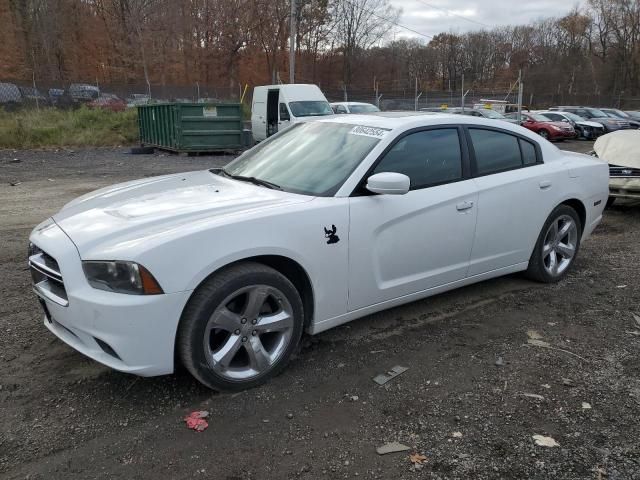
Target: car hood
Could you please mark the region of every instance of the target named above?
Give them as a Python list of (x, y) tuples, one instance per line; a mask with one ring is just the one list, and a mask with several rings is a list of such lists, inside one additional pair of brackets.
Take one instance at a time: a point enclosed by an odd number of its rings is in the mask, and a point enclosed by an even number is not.
[(157, 237), (166, 233), (178, 234), (181, 228), (201, 221), (218, 224), (236, 219), (240, 216), (288, 205), (310, 201), (313, 197), (284, 192), (226, 178), (207, 171), (193, 172), (149, 178), (115, 185), (86, 194), (65, 205), (53, 218), (75, 244), (81, 256), (105, 250), (99, 247), (111, 247), (129, 242), (138, 244), (145, 238)]
[(640, 131), (636, 130), (620, 130), (599, 137), (594, 144), (594, 150), (598, 156), (600, 158), (611, 164), (625, 167), (636, 168), (640, 168)]
[(626, 120), (608, 117), (595, 117), (590, 120), (603, 124), (611, 124), (618, 125), (622, 123), (628, 123)]
[(582, 126), (587, 126), (597, 128), (601, 128), (603, 125), (601, 123), (590, 121), (576, 121), (575, 123)]

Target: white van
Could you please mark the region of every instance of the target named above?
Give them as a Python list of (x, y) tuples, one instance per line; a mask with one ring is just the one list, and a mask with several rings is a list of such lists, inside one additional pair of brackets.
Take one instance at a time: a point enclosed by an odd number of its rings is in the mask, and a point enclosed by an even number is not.
[(251, 121), (254, 141), (259, 142), (276, 133), (290, 124), (304, 121), (310, 117), (333, 115), (332, 108), (324, 95), (317, 85), (309, 84), (284, 84), (280, 85), (259, 86), (254, 88)]

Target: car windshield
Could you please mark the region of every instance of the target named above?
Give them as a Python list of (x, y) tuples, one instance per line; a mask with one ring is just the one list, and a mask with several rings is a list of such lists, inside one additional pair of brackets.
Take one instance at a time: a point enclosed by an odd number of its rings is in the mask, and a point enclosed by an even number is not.
[(576, 122), (581, 122), (585, 120), (585, 119), (573, 113), (568, 112), (563, 114), (565, 117)]
[(626, 119), (630, 118), (630, 116), (626, 113), (620, 110), (616, 109), (609, 109), (605, 112), (607, 113), (614, 117)]
[(506, 118), (506, 117), (498, 112), (495, 111), (490, 109), (484, 109), (482, 110), (481, 110), (484, 116), (489, 118), (496, 119), (502, 119)]
[(592, 116), (593, 117), (605, 118), (609, 116), (602, 111), (598, 109), (592, 108), (588, 108), (590, 109), (586, 109)]
[(551, 119), (542, 114), (541, 114), (532, 113), (527, 115), (533, 119), (533, 120), (541, 122), (547, 122), (552, 121)]
[(296, 101), (288, 103), (292, 114), (296, 117), (318, 116), (334, 114), (328, 102), (324, 101)]
[(384, 129), (329, 122), (312, 122), (294, 125), (246, 152), (223, 169), (223, 173), (232, 176), (250, 177), (276, 185), (285, 191), (316, 196), (330, 196), (335, 194), (349, 176), (388, 131)]
[(351, 112), (352, 113), (357, 114), (362, 113), (366, 113), (379, 112), (380, 110), (376, 106), (368, 104), (363, 104), (365, 105), (350, 105), (349, 108)]

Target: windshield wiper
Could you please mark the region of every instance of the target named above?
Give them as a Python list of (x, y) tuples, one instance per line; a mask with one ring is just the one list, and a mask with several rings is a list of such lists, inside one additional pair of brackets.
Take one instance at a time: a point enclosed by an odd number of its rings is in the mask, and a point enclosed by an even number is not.
[(223, 169), (219, 171), (226, 176), (232, 179), (236, 180), (249, 182), (258, 185), (273, 189), (281, 190), (282, 188), (278, 185), (272, 182), (271, 182), (251, 176), (247, 176), (235, 175), (230, 174)]

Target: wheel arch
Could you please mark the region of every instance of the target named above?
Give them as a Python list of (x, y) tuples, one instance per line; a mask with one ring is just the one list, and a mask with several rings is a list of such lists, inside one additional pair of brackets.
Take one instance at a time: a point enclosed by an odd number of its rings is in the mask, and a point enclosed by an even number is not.
[(572, 198), (565, 200), (558, 205), (566, 205), (574, 209), (578, 215), (580, 220), (581, 234), (582, 235), (584, 231), (586, 225), (587, 219), (587, 213), (586, 208), (583, 202), (576, 198)]
[(250, 256), (232, 261), (218, 267), (199, 282), (185, 303), (178, 323), (176, 327), (174, 342), (174, 365), (179, 362), (176, 341), (183, 318), (184, 312), (192, 298), (199, 288), (212, 277), (224, 269), (246, 262), (259, 263), (270, 267), (282, 274), (292, 283), (299, 293), (302, 299), (304, 314), (304, 322), (303, 329), (306, 330), (311, 324), (314, 314), (315, 309), (313, 284), (307, 271), (299, 262), (287, 256), (275, 254), (258, 255)]

